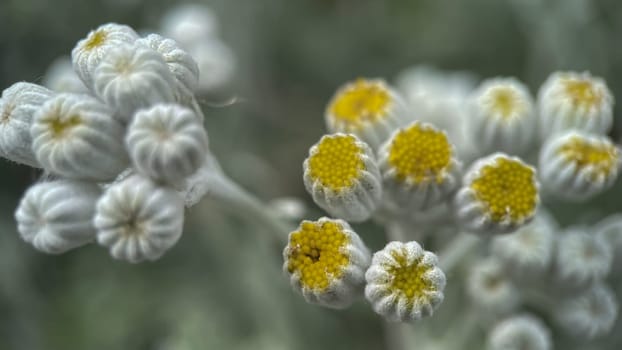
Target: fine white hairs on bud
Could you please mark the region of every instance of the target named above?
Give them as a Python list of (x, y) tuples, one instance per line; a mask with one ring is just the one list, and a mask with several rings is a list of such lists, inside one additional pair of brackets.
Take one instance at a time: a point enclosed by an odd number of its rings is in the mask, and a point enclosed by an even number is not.
[(120, 113), (119, 117), (126, 122), (130, 122), (135, 111), (141, 108), (146, 108), (158, 103), (175, 102), (175, 79), (161, 54), (148, 47), (140, 45), (120, 45), (109, 49), (108, 53), (101, 61), (94, 73), (94, 90), (97, 95), (108, 104), (114, 107)]
[(199, 76), (199, 69), (197, 63), (190, 54), (181, 48), (174, 40), (163, 37), (157, 34), (150, 34), (136, 41), (136, 45), (143, 45), (152, 49), (161, 54), (164, 60), (168, 66), (176, 81), (176, 97), (177, 101), (182, 102), (188, 101), (193, 98), (193, 93), (197, 87)]
[(150, 108), (139, 110), (136, 114), (128, 128), (126, 139), (127, 148), (133, 164), (139, 172), (155, 180), (164, 182), (175, 186), (181, 184), (202, 165), (205, 160), (208, 144), (207, 134), (201, 123), (192, 110), (175, 104), (158, 104)]
[(303, 221), (297, 229), (289, 234), (288, 243), (283, 252), (284, 263), (283, 270), (289, 278), (293, 288), (301, 293), (307, 302), (321, 305), (327, 307), (340, 309), (349, 306), (356, 297), (360, 295), (363, 287), (365, 271), (370, 264), (371, 254), (363, 242), (359, 237), (344, 220), (324, 218), (314, 221)]
[(376, 150), (391, 134), (394, 130), (406, 124), (408, 120), (406, 104), (400, 96), (382, 80), (378, 79), (371, 80), (361, 78), (341, 86), (334, 95), (328, 105), (325, 114), (327, 129), (331, 132), (353, 133)]
[(182, 233), (184, 217), (184, 210), (183, 199), (176, 191), (171, 188), (160, 186), (148, 179), (137, 175), (133, 175), (121, 181), (110, 186), (97, 203), (94, 225), (97, 230), (97, 239), (98, 243), (109, 248), (111, 255), (116, 259), (124, 260), (135, 263), (147, 260), (155, 260), (159, 258), (178, 241)]
[(53, 173), (69, 178), (76, 179), (102, 181), (114, 179), (129, 163), (123, 143), (124, 130), (123, 125), (112, 117), (113, 112), (105, 105), (96, 99), (87, 95), (79, 95), (64, 93), (57, 95), (46, 102), (36, 113), (31, 130), (34, 151), (40, 164), (46, 169)]
[(83, 39), (78, 42), (72, 52), (72, 62), (75, 71), (89, 89), (93, 89), (93, 75), (102, 58), (105, 57), (110, 49), (120, 45), (128, 44), (132, 44), (140, 37), (131, 27), (114, 23), (109, 23), (103, 25), (92, 31)]
[(39, 85), (23, 82), (18, 82), (3, 91), (0, 100), (0, 156), (13, 161), (34, 167), (40, 167), (32, 148), (32, 144), (30, 132), (31, 125), (36, 111), (53, 95), (53, 92)]
[(99, 188), (96, 184), (66, 180), (56, 180), (36, 184), (29, 188), (17, 208), (15, 215), (21, 237), (27, 242), (32, 244), (36, 249), (46, 253), (59, 254), (92, 241), (95, 237), (95, 230), (92, 223), (96, 203), (100, 194)]
[(372, 259), (372, 263), (365, 275), (366, 282), (365, 295), (375, 312), (381, 315), (390, 321), (412, 322), (432, 315), (434, 311), (441, 303), (444, 297), (443, 291), (446, 283), (445, 275), (438, 265), (437, 255), (425, 250), (415, 241), (405, 243), (394, 241), (387, 244), (384, 249), (375, 253)]
[(606, 334), (611, 330), (617, 318), (618, 312), (618, 303), (615, 295), (609, 287), (602, 283), (598, 283), (583, 294), (563, 301), (555, 310), (554, 316), (558, 324), (562, 326), (566, 332), (582, 337), (586, 337), (590, 339)]
[(539, 204), (539, 187), (536, 177), (536, 170), (518, 158), (508, 156), (502, 153), (496, 153), (487, 157), (477, 160), (471, 167), (464, 177), (463, 185), (456, 195), (454, 201), (457, 219), (463, 224), (465, 229), (470, 232), (486, 235), (512, 232), (531, 221), (534, 216)]
[(521, 315), (508, 318), (502, 321), (495, 326), (489, 334), (487, 350), (551, 350), (553, 347), (550, 331), (544, 323), (534, 316), (528, 315)]
[(465, 124), (467, 133), (480, 153), (484, 155), (497, 151), (515, 155), (522, 155), (529, 150), (535, 135), (537, 124), (533, 99), (527, 87), (515, 78), (493, 78), (483, 82), (473, 94), (469, 101), (469, 107), (468, 120)]
[(324, 135), (321, 140), (310, 149), (308, 158), (304, 161), (303, 168), (304, 172), (303, 176), (305, 187), (318, 205), (332, 215), (348, 221), (363, 221), (369, 218), (376, 208), (380, 201), (382, 192), (380, 174), (372, 151), (369, 146), (351, 134)]
[(614, 99), (604, 80), (593, 76), (587, 72), (580, 73), (574, 72), (555, 72), (549, 76), (540, 89), (538, 96), (539, 126), (540, 136), (543, 140), (554, 134), (565, 130), (574, 129), (597, 134), (606, 134), (612, 124)]
[(622, 166), (622, 152), (608, 137), (604, 136), (575, 131), (570, 131), (550, 138), (541, 149), (539, 162), (540, 178), (544, 190), (561, 198), (578, 201), (585, 200), (611, 187), (617, 178)]
[(501, 263), (495, 259), (487, 259), (480, 261), (473, 265), (468, 276), (467, 283), (467, 291), (472, 301), (483, 311), (491, 316), (496, 317), (508, 314), (515, 310), (520, 301), (519, 293), (516, 287), (508, 277)]
[(394, 211), (411, 214), (440, 204), (448, 199), (459, 186), (462, 166), (456, 157), (454, 145), (449, 141), (445, 132), (438, 129), (431, 124), (415, 121), (406, 127), (396, 130), (379, 151), (379, 164), (382, 176), (387, 208)]

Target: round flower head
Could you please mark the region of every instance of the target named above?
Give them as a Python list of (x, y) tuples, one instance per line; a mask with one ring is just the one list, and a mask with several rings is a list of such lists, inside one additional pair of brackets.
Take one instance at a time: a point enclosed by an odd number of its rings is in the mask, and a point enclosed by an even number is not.
[(545, 139), (554, 133), (570, 129), (575, 129), (593, 133), (604, 134), (611, 128), (612, 120), (614, 99), (605, 82), (600, 78), (592, 76), (588, 73), (564, 72), (556, 72), (551, 75), (542, 86), (538, 94), (539, 127), (541, 139)]
[(192, 110), (175, 104), (159, 104), (147, 109), (138, 110), (128, 128), (126, 136), (127, 149), (133, 164), (139, 172), (156, 180), (175, 185), (182, 183), (202, 165), (205, 159), (208, 145), (207, 135), (201, 123)]
[(370, 252), (359, 237), (346, 222), (338, 219), (321, 218), (317, 221), (302, 221), (298, 229), (290, 233), (288, 243), (283, 252), (284, 263), (283, 269), (290, 279), (291, 285), (302, 294), (307, 302), (333, 308), (344, 308), (350, 305), (356, 296), (360, 295), (364, 281), (365, 271), (370, 263)]
[(445, 132), (439, 130), (430, 124), (415, 121), (408, 126), (397, 130), (385, 144), (379, 149), (379, 163), (383, 179), (383, 188), (389, 202), (395, 207), (405, 211), (418, 211), (439, 204), (455, 191), (459, 184), (461, 165), (455, 156), (454, 146), (448, 140)]
[(161, 54), (147, 47), (138, 45), (121, 45), (109, 49), (108, 53), (101, 61), (94, 74), (94, 89), (97, 95), (108, 104), (115, 107), (119, 111), (121, 119), (127, 122), (131, 120), (133, 113), (138, 109), (148, 107), (157, 103), (175, 102), (175, 80)]
[(481, 154), (489, 154), (495, 151), (499, 151), (511, 154), (522, 154), (529, 150), (535, 135), (537, 125), (533, 100), (527, 87), (519, 81), (513, 78), (495, 78), (484, 81), (473, 94), (469, 101), (468, 121), (466, 123), (467, 133)]
[(214, 38), (209, 40), (205, 40), (189, 48), (189, 52), (196, 61), (200, 72), (197, 90), (200, 93), (208, 93), (221, 88), (227, 84), (232, 78), (235, 72), (236, 64), (236, 58), (230, 47), (220, 40)]
[(325, 116), (328, 130), (332, 132), (340, 132), (351, 133), (356, 135), (375, 149), (390, 136), (393, 131), (406, 123), (406, 107), (401, 97), (382, 80), (369, 80), (360, 78), (355, 81), (346, 84), (337, 91), (328, 105)]
[(381, 187), (380, 174), (371, 149), (354, 135), (341, 133), (332, 135), (324, 135), (319, 142), (310, 149), (309, 156), (304, 162), (304, 183), (307, 190), (312, 196), (316, 204), (332, 215), (350, 221), (362, 221), (368, 219), (376, 208), (381, 198)]
[(519, 315), (506, 319), (499, 323), (493, 328), (488, 337), (488, 350), (548, 350), (553, 349), (552, 341), (550, 331), (547, 326), (538, 319), (530, 315)]
[(36, 111), (48, 100), (52, 97), (53, 92), (39, 85), (23, 82), (18, 82), (3, 91), (0, 100), (0, 156), (13, 161), (35, 167), (40, 167), (32, 150), (32, 144), (30, 130), (33, 118)]
[(617, 318), (618, 310), (618, 304), (615, 294), (605, 285), (600, 283), (595, 285), (585, 293), (579, 296), (565, 300), (555, 310), (554, 316), (557, 321), (568, 333), (584, 337), (591, 339), (609, 333), (613, 327)]
[(520, 300), (517, 289), (513, 283), (509, 280), (506, 272), (500, 262), (495, 259), (487, 259), (474, 264), (469, 273), (467, 279), (467, 291), (472, 301), (486, 312), (497, 316), (507, 314), (513, 311), (518, 305)]
[(100, 193), (98, 186), (92, 183), (63, 180), (39, 183), (30, 187), (22, 199), (15, 214), (19, 232), (22, 238), (39, 250), (46, 253), (55, 254), (62, 253), (92, 241), (95, 237), (95, 230), (92, 223), (96, 203)]
[(180, 48), (178, 44), (173, 39), (168, 39), (157, 34), (149, 34), (149, 35), (136, 41), (136, 44), (143, 45), (152, 49), (161, 54), (164, 60), (168, 66), (176, 81), (176, 96), (178, 101), (183, 101), (191, 99), (198, 83), (199, 75), (199, 69), (196, 62), (189, 53)]
[(112, 111), (96, 99), (87, 95), (77, 95), (64, 93), (57, 95), (45, 103), (37, 112), (30, 131), (33, 142), (32, 146), (39, 162), (44, 168), (54, 173), (68, 178), (90, 180), (111, 180), (127, 166), (128, 162), (123, 143), (124, 130), (122, 125), (112, 117)]
[(89, 93), (89, 89), (85, 85), (73, 69), (72, 63), (70, 57), (64, 56), (55, 60), (48, 68), (42, 80), (43, 85), (56, 92), (80, 93), (87, 94)]
[(511, 234), (493, 238), (491, 245), (492, 254), (502, 263), (505, 269), (510, 271), (514, 277), (529, 279), (536, 276), (541, 276), (548, 271), (552, 261), (556, 236), (556, 225), (551, 217), (541, 212), (535, 216), (534, 221), (520, 228), (515, 232)]
[(88, 88), (93, 88), (93, 75), (102, 58), (105, 57), (110, 49), (123, 44), (132, 44), (138, 39), (138, 35), (131, 27), (114, 23), (109, 23), (103, 25), (92, 31), (83, 39), (78, 42), (72, 53), (72, 62), (75, 71)]
[(614, 256), (614, 260), (612, 264), (612, 268), (617, 273), (622, 267), (622, 214), (616, 213), (605, 218), (595, 226), (593, 230), (599, 238), (605, 241), (608, 246), (611, 247)]
[(466, 230), (476, 233), (484, 234), (505, 233), (514, 231), (521, 226), (529, 222), (534, 216), (539, 203), (538, 184), (536, 180), (536, 172), (534, 168), (524, 163), (520, 159), (500, 153), (496, 153), (475, 162), (464, 177), (463, 186), (457, 193), (455, 200), (457, 218), (464, 225)]
[(376, 252), (373, 256), (371, 265), (365, 275), (366, 282), (365, 295), (375, 311), (390, 321), (412, 322), (431, 315), (443, 300), (443, 292), (446, 282), (445, 275), (438, 266), (438, 260), (435, 254), (426, 251), (415, 241), (404, 243), (395, 241), (387, 244), (383, 250)]
[(97, 230), (97, 239), (98, 243), (109, 248), (111, 254), (114, 258), (135, 263), (147, 260), (155, 260), (160, 257), (177, 242), (182, 233), (184, 217), (184, 206), (182, 197), (173, 189), (160, 186), (148, 179), (137, 175), (133, 175), (118, 183), (111, 185), (97, 203), (94, 225)]
[(190, 47), (217, 35), (218, 27), (218, 21), (215, 15), (210, 8), (202, 4), (183, 4), (174, 7), (166, 13), (161, 23), (162, 32), (165, 37), (169, 37), (189, 48)]
[(610, 270), (613, 257), (612, 253), (612, 249), (602, 238), (587, 232), (584, 229), (576, 228), (561, 234), (558, 240), (557, 254), (555, 258), (555, 277), (558, 282), (557, 285), (578, 288), (587, 286), (607, 276)]
[(575, 131), (571, 131), (552, 138), (545, 144), (541, 150), (539, 162), (540, 177), (544, 190), (563, 198), (573, 200), (584, 200), (611, 187), (617, 178), (622, 162), (622, 156), (620, 150), (606, 136), (592, 135)]

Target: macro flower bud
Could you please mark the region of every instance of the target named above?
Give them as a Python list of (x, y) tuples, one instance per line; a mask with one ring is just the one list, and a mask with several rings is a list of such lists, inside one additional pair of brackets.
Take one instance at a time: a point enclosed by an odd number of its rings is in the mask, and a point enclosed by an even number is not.
[(472, 302), (485, 312), (495, 317), (508, 314), (515, 310), (519, 304), (520, 298), (516, 287), (508, 277), (502, 265), (495, 259), (487, 259), (475, 263), (471, 268), (467, 278), (467, 290)]
[(459, 186), (461, 166), (455, 155), (455, 148), (449, 141), (445, 133), (430, 124), (415, 121), (406, 127), (396, 130), (387, 142), (380, 147), (379, 154), (379, 163), (383, 181), (383, 187), (388, 206), (400, 211), (409, 213), (424, 210), (436, 205), (447, 199)]
[(539, 161), (540, 179), (545, 190), (561, 198), (578, 201), (585, 200), (611, 187), (617, 178), (622, 164), (622, 155), (618, 147), (605, 136), (595, 135), (574, 131), (570, 131), (549, 139), (542, 148)]
[(59, 254), (92, 241), (95, 237), (95, 230), (92, 223), (95, 207), (100, 191), (97, 185), (90, 183), (67, 180), (57, 180), (53, 181), (37, 183), (29, 188), (17, 208), (15, 215), (21, 237), (27, 242), (33, 245), (36, 249), (49, 254)]
[(192, 46), (187, 50), (196, 61), (200, 72), (197, 90), (199, 94), (209, 93), (222, 88), (231, 80), (235, 72), (236, 66), (236, 56), (229, 46), (217, 38), (210, 38), (212, 39), (202, 41)]
[(622, 214), (618, 213), (615, 213), (602, 220), (595, 226), (593, 230), (597, 236), (605, 242), (612, 250), (614, 256), (612, 264), (612, 273), (618, 273), (622, 268)]
[(101, 61), (94, 73), (93, 77), (95, 93), (108, 104), (114, 107), (120, 113), (119, 117), (125, 122), (129, 122), (137, 109), (149, 107), (158, 103), (175, 102), (175, 79), (161, 54), (150, 48), (140, 45), (120, 45), (109, 49), (107, 54)]
[(31, 128), (32, 146), (39, 162), (43, 167), (53, 173), (72, 179), (103, 181), (114, 179), (129, 164), (123, 144), (124, 127), (112, 117), (112, 111), (105, 105), (96, 99), (87, 95), (79, 95), (64, 93), (57, 95), (49, 100), (37, 111)]
[(511, 157), (501, 153), (496, 153), (487, 157), (477, 160), (465, 175), (462, 187), (456, 195), (455, 202), (457, 219), (464, 225), (465, 230), (482, 235), (512, 232), (530, 221), (534, 216), (539, 203), (539, 188), (536, 178), (536, 172), (534, 168), (522, 162), (519, 158)]
[(495, 326), (489, 334), (487, 350), (549, 350), (553, 349), (551, 333), (547, 326), (541, 321), (535, 317), (530, 315), (521, 315), (508, 318), (502, 321)]
[(527, 152), (533, 144), (534, 137), (536, 133), (537, 121), (533, 99), (527, 87), (515, 78), (492, 78), (484, 81), (474, 92), (470, 98), (468, 106), (469, 110), (465, 124), (467, 133), (480, 154), (485, 155), (498, 151), (515, 155), (521, 155)]
[(178, 241), (182, 233), (184, 217), (184, 210), (183, 199), (174, 189), (161, 186), (146, 178), (137, 175), (133, 175), (121, 181), (110, 186), (97, 203), (94, 225), (97, 230), (97, 240), (99, 244), (108, 247), (112, 256), (116, 259), (124, 260), (135, 263), (147, 260), (155, 260), (159, 258)]
[(137, 112), (128, 128), (126, 136), (126, 146), (133, 164), (139, 172), (157, 181), (161, 181), (173, 185), (177, 185), (182, 183), (202, 165), (205, 159), (208, 145), (207, 134), (201, 123), (192, 110), (175, 104), (158, 104), (148, 109), (142, 109)]
[(556, 72), (551, 74), (541, 87), (538, 94), (539, 125), (540, 137), (543, 140), (556, 133), (570, 129), (574, 129), (597, 134), (606, 134), (612, 125), (614, 99), (604, 80), (593, 76), (587, 72), (582, 73), (572, 72)]
[(176, 6), (167, 12), (161, 22), (161, 26), (163, 35), (171, 38), (188, 48), (218, 35), (218, 20), (216, 16), (209, 7), (202, 4), (182, 4)]
[(40, 167), (32, 148), (32, 143), (30, 131), (35, 112), (48, 100), (53, 96), (53, 92), (44, 87), (35, 84), (23, 82), (18, 82), (3, 91), (0, 100), (0, 156), (13, 161), (34, 167)]
[(367, 284), (365, 288), (365, 296), (372, 305), (374, 311), (390, 321), (412, 322), (431, 315), (444, 299), (443, 291), (446, 283), (445, 275), (438, 266), (438, 260), (435, 254), (424, 250), (417, 242), (413, 241), (406, 243), (394, 241), (389, 243), (380, 251), (376, 252), (373, 256), (371, 265), (365, 274)]
[(126, 44), (133, 44), (139, 37), (131, 27), (114, 23), (109, 23), (100, 26), (88, 34), (86, 38), (80, 40), (72, 51), (72, 62), (75, 71), (89, 89), (93, 89), (93, 75), (102, 58), (106, 56), (111, 48)]
[(305, 187), (312, 196), (316, 204), (332, 215), (348, 221), (363, 221), (369, 218), (379, 203), (382, 192), (380, 174), (370, 147), (351, 134), (324, 135), (319, 142), (310, 149), (309, 156), (304, 162), (303, 166)]
[(42, 81), (42, 84), (46, 87), (55, 92), (61, 92), (81, 94), (89, 94), (90, 92), (89, 88), (85, 86), (83, 82), (73, 69), (72, 63), (70, 58), (66, 56), (63, 56), (56, 59), (47, 69)]
[(325, 117), (328, 130), (332, 133), (338, 132), (355, 134), (363, 141), (369, 144), (373, 149), (377, 149), (391, 134), (394, 130), (407, 123), (407, 107), (400, 96), (382, 80), (378, 79), (370, 80), (359, 78), (340, 87), (331, 100), (325, 113)]
[(362, 292), (365, 271), (369, 265), (371, 257), (369, 251), (363, 242), (345, 221), (337, 219), (331, 219), (323, 217), (316, 221), (303, 221), (297, 229), (289, 234), (288, 243), (283, 252), (284, 263), (282, 268), (289, 278), (293, 288), (300, 292), (307, 302), (338, 309), (347, 307)]

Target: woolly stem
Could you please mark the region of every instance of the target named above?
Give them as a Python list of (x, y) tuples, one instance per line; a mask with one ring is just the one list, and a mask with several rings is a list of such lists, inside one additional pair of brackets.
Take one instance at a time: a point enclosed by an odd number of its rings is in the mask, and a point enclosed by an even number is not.
[(465, 256), (477, 246), (479, 240), (476, 236), (467, 233), (461, 232), (447, 244), (439, 254), (440, 267), (446, 274), (455, 268), (456, 266), (462, 259)]

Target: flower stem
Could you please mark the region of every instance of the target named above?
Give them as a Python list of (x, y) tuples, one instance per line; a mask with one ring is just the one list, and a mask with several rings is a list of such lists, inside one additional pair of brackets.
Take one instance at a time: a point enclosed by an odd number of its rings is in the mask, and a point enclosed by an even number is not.
[(439, 255), (440, 265), (441, 268), (446, 274), (455, 268), (456, 266), (462, 259), (466, 255), (477, 246), (479, 240), (476, 236), (467, 233), (461, 232), (446, 245)]

